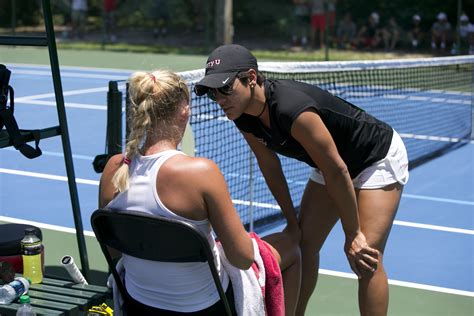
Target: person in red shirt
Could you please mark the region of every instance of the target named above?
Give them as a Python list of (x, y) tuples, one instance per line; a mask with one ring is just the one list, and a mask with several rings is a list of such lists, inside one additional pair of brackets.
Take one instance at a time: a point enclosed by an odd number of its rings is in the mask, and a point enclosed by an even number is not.
[(117, 37), (115, 32), (116, 28), (116, 18), (117, 0), (103, 0), (103, 14), (104, 36), (104, 42), (106, 41), (117, 42)]

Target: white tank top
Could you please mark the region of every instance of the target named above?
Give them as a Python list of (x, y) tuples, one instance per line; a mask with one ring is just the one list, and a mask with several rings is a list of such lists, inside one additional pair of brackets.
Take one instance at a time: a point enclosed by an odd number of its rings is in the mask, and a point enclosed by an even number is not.
[[(214, 304), (220, 299), (209, 268), (207, 263), (170, 263), (145, 260), (123, 254), (123, 262), (125, 270), (125, 282), (127, 290), (132, 297), (140, 302), (150, 306), (168, 310), (183, 312), (192, 312), (204, 309)], [(195, 225), (206, 235), (214, 255), (216, 265), (224, 290), (228, 287), (229, 279), (227, 273), (223, 270), (212, 232), (210, 223), (208, 219), (199, 221), (188, 219), (175, 214), (164, 205), (157, 194), (156, 181), (159, 169), (164, 162), (171, 157), (182, 152), (174, 150), (168, 150), (153, 155), (143, 156), (139, 155), (130, 162), (130, 186), (128, 190), (119, 194), (108, 204), (109, 208), (124, 210), (133, 210), (164, 217), (182, 219)], [(170, 240), (166, 242), (174, 242)]]

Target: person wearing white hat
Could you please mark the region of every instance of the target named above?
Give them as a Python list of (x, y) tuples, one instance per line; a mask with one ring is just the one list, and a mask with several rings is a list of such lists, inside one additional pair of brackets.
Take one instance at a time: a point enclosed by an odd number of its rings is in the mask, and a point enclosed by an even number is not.
[(409, 39), (412, 49), (416, 49), (421, 46), (421, 44), (423, 37), (423, 32), (421, 26), (421, 19), (420, 15), (416, 14), (412, 17), (412, 23), (411, 28), (408, 33)]
[(461, 54), (469, 53), (474, 54), (474, 24), (470, 23), (469, 18), (464, 12), (460, 17), (459, 21), (460, 23), (458, 30), (457, 36), (459, 36), (460, 47), (459, 52)]
[(388, 39), (386, 35), (385, 30), (379, 25), (380, 17), (377, 12), (372, 12), (369, 16), (367, 21), (365, 25), (361, 27), (358, 33), (356, 42), (360, 48), (371, 49), (378, 48), (383, 40), (385, 43), (385, 47), (388, 47)]
[(432, 26), (431, 32), (432, 38), (431, 46), (433, 50), (439, 49), (443, 52), (446, 50), (447, 46), (451, 45), (452, 41), (452, 28), (447, 18), (447, 16), (444, 12), (440, 12), (437, 16), (437, 20)]

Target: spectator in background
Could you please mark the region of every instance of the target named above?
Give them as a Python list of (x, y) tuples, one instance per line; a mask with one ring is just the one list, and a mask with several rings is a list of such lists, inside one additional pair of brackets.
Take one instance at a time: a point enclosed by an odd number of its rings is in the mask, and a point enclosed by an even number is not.
[(103, 0), (103, 13), (104, 33), (105, 39), (104, 37), (104, 42), (107, 41), (115, 42), (117, 41), (117, 37), (115, 32), (116, 26), (116, 13), (117, 5), (116, 0)]
[(373, 49), (378, 48), (381, 44), (386, 38), (385, 33), (383, 28), (381, 28), (379, 24), (380, 18), (379, 14), (376, 12), (372, 12), (368, 18), (368, 20), (364, 26), (362, 26), (358, 33), (357, 38), (357, 46), (360, 48), (369, 49)]
[(339, 23), (337, 28), (336, 37), (336, 44), (338, 48), (343, 49), (347, 49), (353, 47), (357, 32), (356, 25), (352, 20), (352, 16), (350, 12), (347, 12)]
[(326, 23), (328, 27), (328, 35), (332, 36), (334, 34), (335, 16), (336, 4), (336, 0), (311, 0), (310, 4), (311, 18), (311, 30), (310, 35), (311, 45), (317, 48), (316, 39), (318, 33), (319, 45), (322, 49), (325, 45), (325, 39)]
[(78, 38), (82, 39), (84, 37), (86, 21), (87, 11), (87, 0), (72, 0), (71, 8), (72, 12), (71, 16), (72, 18), (72, 35), (74, 38)]
[(459, 54), (474, 54), (474, 24), (470, 23), (469, 18), (464, 12), (460, 17), (460, 22), (459, 29), (457, 35), (459, 37), (460, 43)]
[(386, 29), (385, 27), (384, 35), (387, 39), (388, 40), (384, 41), (388, 47), (386, 46), (385, 48), (391, 51), (395, 49), (398, 43), (400, 38), (401, 32), (400, 28), (394, 16), (391, 16), (389, 20)]
[(311, 46), (318, 47), (316, 40), (316, 35), (319, 40), (318, 44), (322, 48), (324, 45), (324, 36), (326, 20), (325, 17), (324, 4), (324, 0), (311, 0), (310, 6), (311, 16), (311, 23), (310, 36)]
[(411, 28), (408, 33), (408, 37), (410, 42), (411, 48), (415, 50), (419, 47), (421, 46), (423, 38), (423, 34), (421, 26), (421, 19), (420, 15), (416, 14), (412, 17), (412, 21)]
[(432, 50), (436, 51), (439, 50), (442, 52), (444, 52), (448, 46), (452, 45), (452, 29), (451, 25), (448, 21), (447, 16), (444, 12), (440, 12), (437, 16), (437, 21), (432, 25), (431, 32), (432, 37), (431, 44)]
[(310, 23), (310, 14), (308, 4), (306, 0), (293, 0), (294, 8), (294, 20), (292, 36), (292, 45), (296, 46), (300, 45), (304, 47), (308, 44), (308, 32)]

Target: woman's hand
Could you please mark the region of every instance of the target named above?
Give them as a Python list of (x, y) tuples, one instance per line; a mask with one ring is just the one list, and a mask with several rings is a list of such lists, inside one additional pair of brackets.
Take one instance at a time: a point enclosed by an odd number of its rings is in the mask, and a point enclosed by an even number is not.
[(345, 252), (351, 268), (360, 280), (362, 277), (362, 271), (365, 270), (370, 272), (374, 272), (377, 268), (379, 256), (379, 251), (375, 249), (368, 246), (365, 236), (361, 231), (353, 235), (347, 235), (346, 233), (346, 238), (344, 250)]

